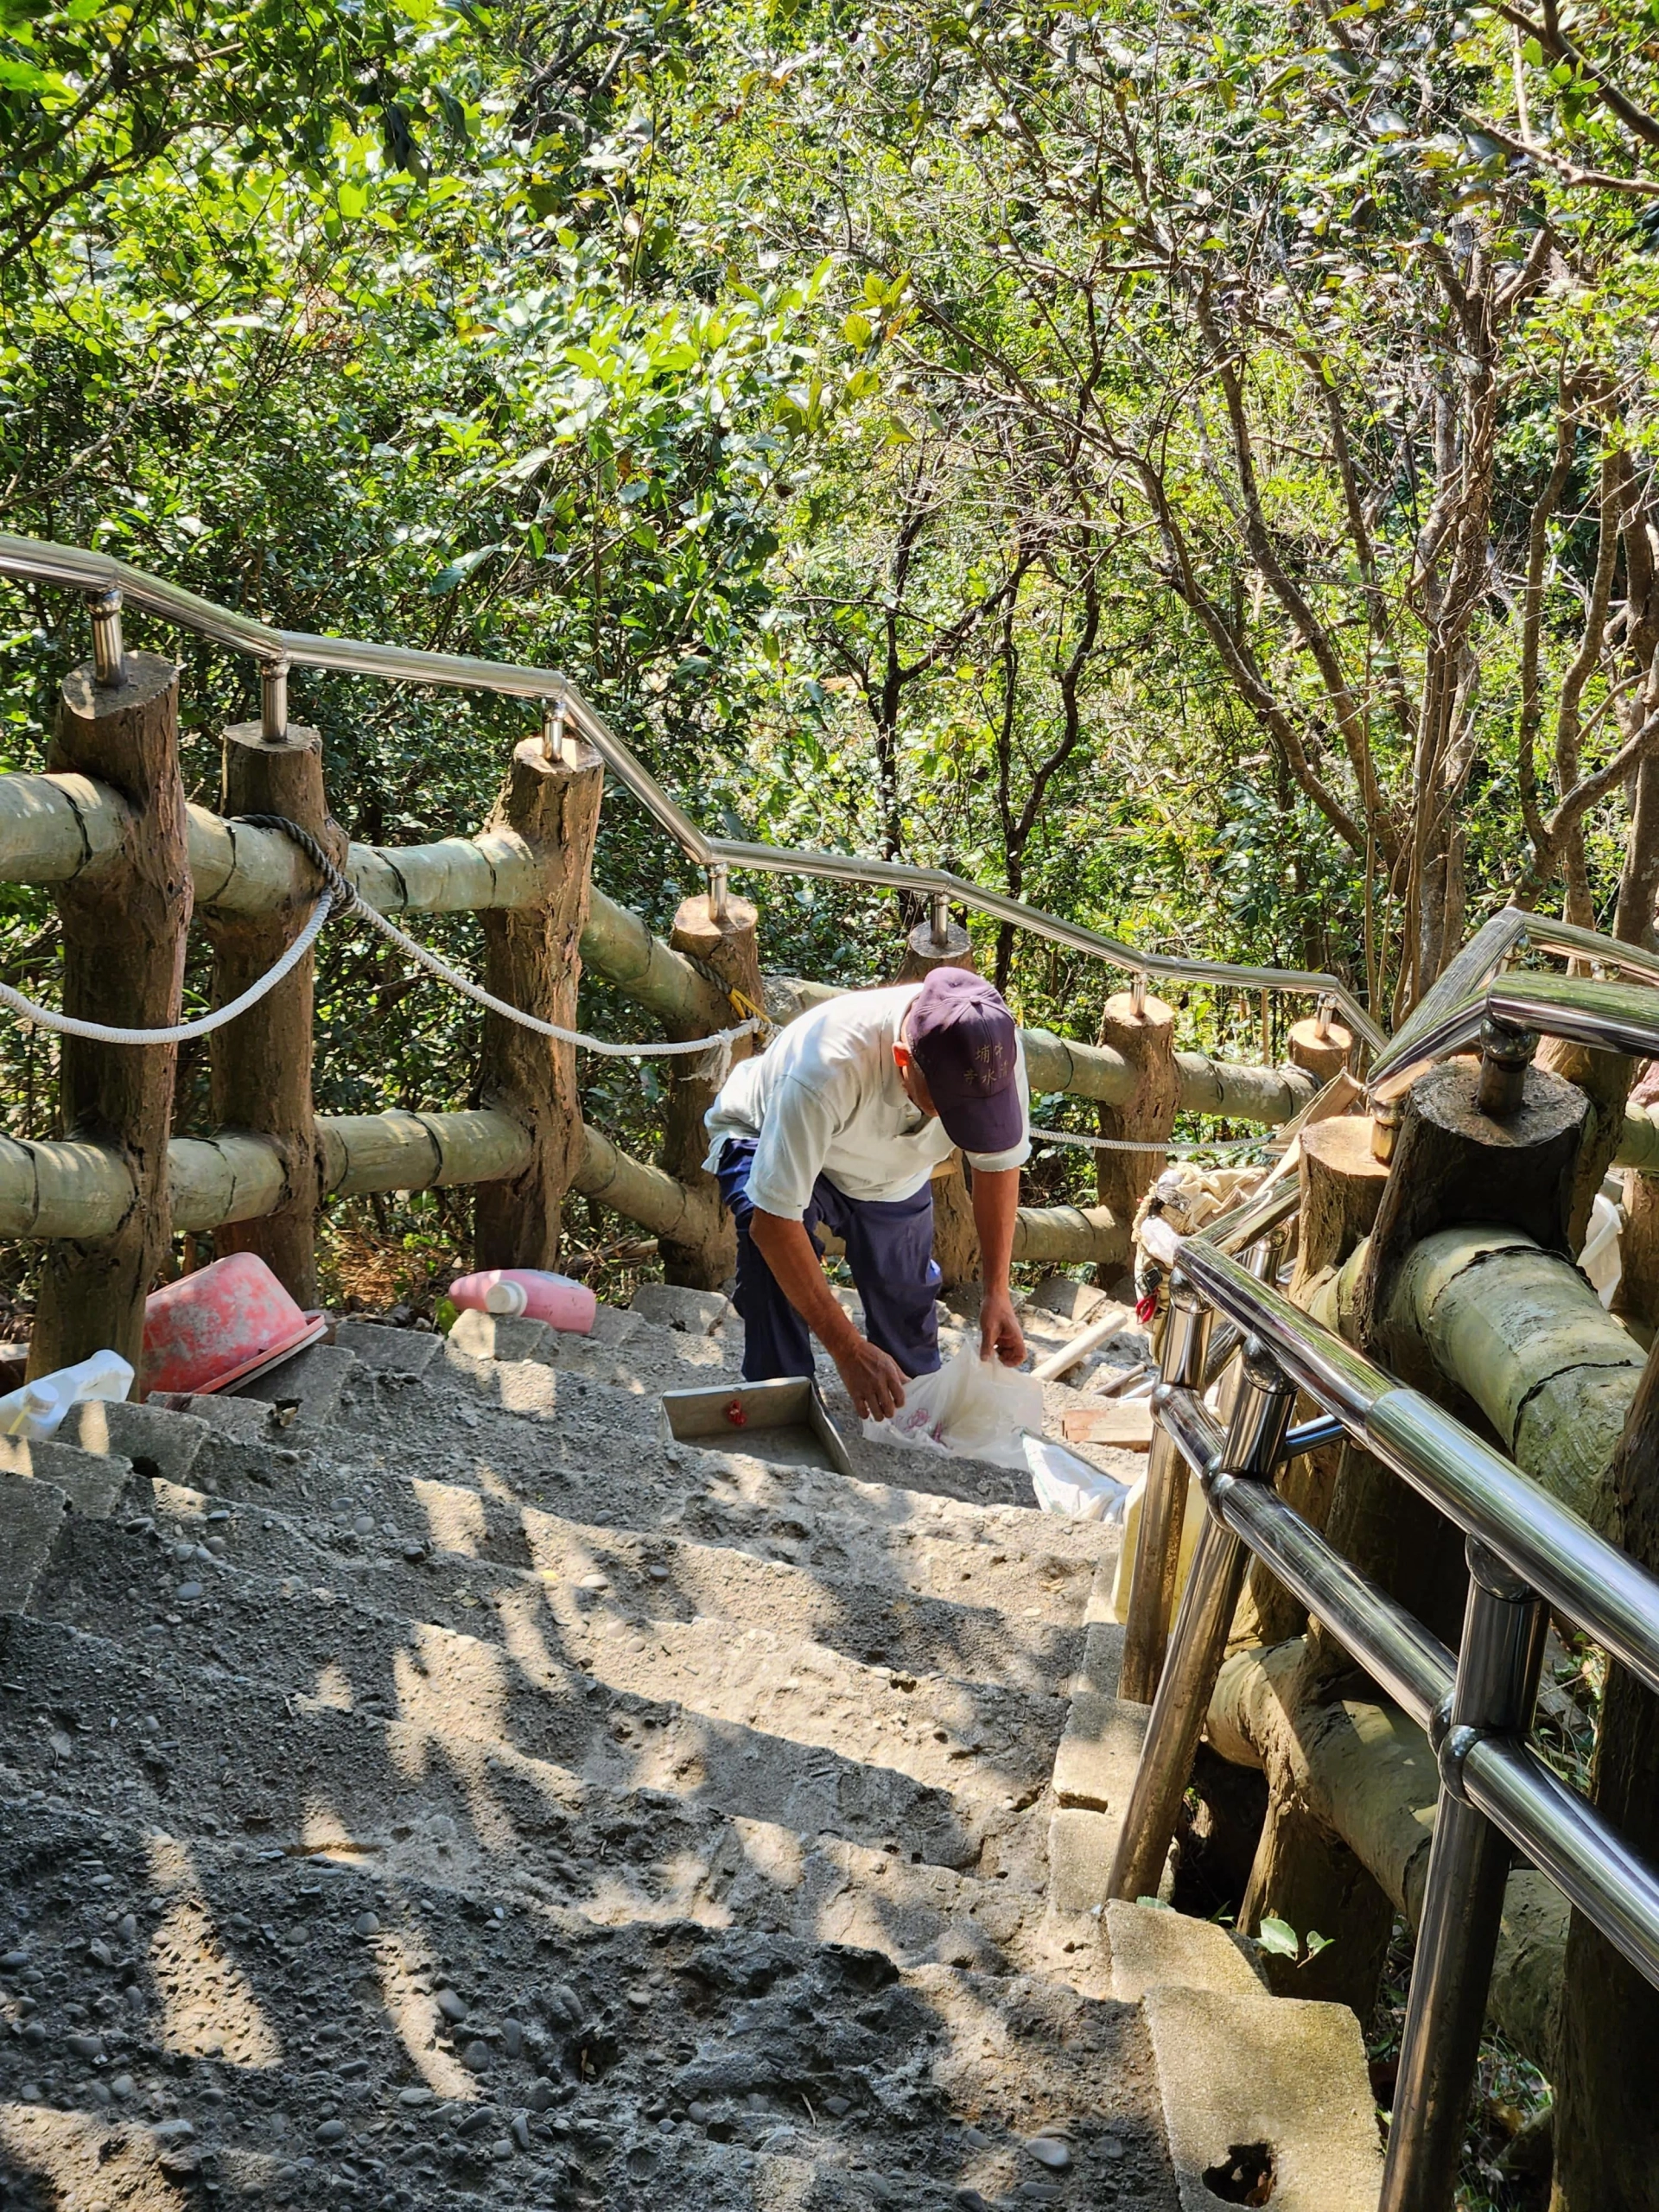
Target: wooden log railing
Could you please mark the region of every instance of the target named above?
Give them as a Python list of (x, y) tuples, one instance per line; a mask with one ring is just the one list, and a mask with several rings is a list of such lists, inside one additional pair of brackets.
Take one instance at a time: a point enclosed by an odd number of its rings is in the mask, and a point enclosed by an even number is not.
[[(237, 1024), (213, 1037), (214, 1093), (228, 1120), (256, 1120), (262, 1065), (302, 1077), (272, 1084), (273, 1125), (172, 1139), (162, 1163), (150, 1138), (171, 1121), (173, 1048), (83, 1044), (66, 1054), (64, 1140), (0, 1139), (0, 1235), (46, 1241), (54, 1255), (30, 1354), (35, 1373), (107, 1342), (135, 1353), (153, 1246), (170, 1232), (214, 1233), (222, 1249), (248, 1245), (264, 1253), (296, 1296), (315, 1301), (316, 1210), (333, 1197), (467, 1185), (481, 1186), (480, 1230), (491, 1261), (546, 1265), (555, 1257), (563, 1193), (582, 1191), (653, 1234), (685, 1280), (715, 1280), (728, 1270), (730, 1233), (712, 1187), (685, 1169), (695, 1146), (677, 1146), (678, 1176), (630, 1157), (579, 1119), (571, 1047), (490, 1030), (479, 1106), (467, 1112), (314, 1117), (308, 1109), (311, 983), (307, 960), (239, 1041)], [(499, 994), (543, 1019), (572, 1025), (576, 979), (584, 967), (618, 988), (676, 1039), (732, 1027), (734, 1007), (709, 954), (689, 957), (590, 882), (597, 765), (556, 730), (518, 747), (502, 803), (483, 831), (401, 849), (350, 842), (330, 823), (307, 734), (246, 725), (226, 734), (231, 805), (306, 817), (364, 902), (385, 914), (476, 912), (486, 918), (490, 969)], [(80, 948), (63, 1010), (86, 1015), (99, 969), (98, 930), (113, 939), (137, 844), (160, 800), (171, 809), (176, 853), (156, 887), (147, 927), (160, 974), (180, 975), (192, 912), (215, 936), (215, 1002), (225, 1002), (292, 931), (317, 888), (313, 864), (286, 835), (183, 800), (172, 722), (161, 723), (147, 783), (118, 772), (124, 658), (114, 645), (66, 683), (66, 728), (86, 731), (48, 773), (0, 775), (0, 880), (49, 887)], [(1179, 1053), (1173, 1061), (1181, 1109), (1276, 1126), (1301, 1110), (1313, 1088), (1301, 1071), (1235, 1065)], [(1014, 1256), (1055, 1265), (1122, 1266), (1129, 1248), (1121, 1207), (1022, 1207)], [(1120, 1105), (1135, 1094), (1140, 1073), (1121, 1051), (1024, 1031), (1032, 1089)], [(773, 1019), (786, 1020), (827, 995), (825, 987), (772, 978), (766, 986)], [(674, 1071), (689, 1123), (698, 1078), (690, 1066)], [(751, 997), (760, 977), (750, 953), (738, 984)], [(122, 1103), (137, 1080), (143, 1113)], [(114, 1018), (100, 984), (96, 1018)]]
[[(529, 1169), (533, 1156), (530, 1133), (499, 1109), (316, 1117), (321, 1185), (324, 1197), (358, 1196), (508, 1181)], [(97, 1240), (109, 1236), (127, 1218), (137, 1197), (133, 1174), (118, 1147), (84, 1141), (21, 1141), (0, 1136), (0, 1236), (45, 1240)], [(271, 1139), (253, 1132), (226, 1130), (207, 1138), (174, 1138), (166, 1148), (172, 1224), (176, 1230), (200, 1233), (270, 1216), (282, 1205), (285, 1188), (282, 1150)], [(713, 1232), (713, 1213), (664, 1171), (625, 1155), (601, 1132), (586, 1126), (571, 1187), (589, 1193), (659, 1236)]]

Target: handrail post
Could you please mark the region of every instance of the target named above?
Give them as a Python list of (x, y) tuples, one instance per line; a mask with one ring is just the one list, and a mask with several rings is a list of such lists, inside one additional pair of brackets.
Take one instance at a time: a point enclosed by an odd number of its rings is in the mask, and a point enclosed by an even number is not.
[[(1154, 1425), (1142, 1494), (1120, 1675), (1120, 1694), (1130, 1702), (1151, 1703), (1163, 1665), (1173, 1605), (1188, 1487), (1186, 1465), (1162, 1422)], [(1161, 1351), (1160, 1392), (1179, 1388), (1201, 1390), (1212, 1313), (1192, 1287), (1178, 1276), (1172, 1287)]]
[(92, 624), (94, 684), (99, 690), (119, 690), (124, 680), (124, 655), (122, 614), (123, 600), (119, 589), (111, 589), (89, 598), (89, 610)]
[[(263, 1217), (222, 1224), (214, 1231), (218, 1255), (248, 1250), (263, 1258), (303, 1309), (319, 1302), (316, 1239), (321, 1188), (313, 1101), (315, 955), (308, 955), (270, 993), (210, 1040), (212, 1112), (217, 1128), (257, 1130), (272, 1139), (283, 1161), (283, 1196), (280, 1208)], [(267, 663), (260, 720), (230, 726), (223, 735), (223, 804), (226, 815), (268, 813), (282, 816), (317, 838), (337, 866), (344, 867), (349, 840), (327, 811), (320, 733), (287, 721), (285, 673)], [(304, 888), (274, 912), (254, 916), (209, 915), (207, 926), (214, 948), (213, 993), (216, 1007), (236, 997), (270, 968), (303, 927), (323, 887), (307, 864)], [(273, 728), (273, 692), (282, 724)]]
[(1391, 2120), (1380, 2212), (1450, 2212), (1511, 1857), (1508, 1839), (1466, 1801), (1461, 1764), (1472, 1742), (1486, 1734), (1519, 1732), (1527, 1726), (1536, 1691), (1547, 1611), (1533, 1592), (1488, 1548), (1471, 1537), (1465, 1546), (1471, 1579), (1456, 1681), (1449, 1704), (1431, 1726), (1442, 1778)]
[(261, 664), (261, 698), (260, 735), (265, 743), (274, 746), (282, 744), (288, 738), (288, 681), (290, 665), (286, 655)]
[[(1242, 1588), (1246, 1548), (1211, 1510), (1199, 1533), (1167, 1658), (1149, 1716), (1147, 1731), (1108, 1884), (1109, 1897), (1131, 1901), (1157, 1891)], [(1271, 1358), (1253, 1342), (1246, 1347), (1236, 1401), (1217, 1473), (1271, 1483), (1294, 1405), (1294, 1391)]]
[[(185, 799), (177, 757), (178, 677), (175, 664), (154, 654), (122, 650), (118, 604), (94, 602), (94, 658), (67, 677), (48, 766), (112, 785), (127, 804), (118, 848), (55, 891), (63, 937), (62, 1009), (66, 1014), (111, 1027), (158, 1028), (180, 1020), (187, 931), (193, 904)], [(36, 1376), (108, 1347), (140, 1368), (145, 1299), (161, 1273), (171, 1244), (168, 1154), (177, 1059), (176, 1044), (135, 1046), (66, 1035), (59, 1064), (62, 1134), (114, 1146), (132, 1178), (132, 1204), (109, 1234), (48, 1244), (28, 1370)]]

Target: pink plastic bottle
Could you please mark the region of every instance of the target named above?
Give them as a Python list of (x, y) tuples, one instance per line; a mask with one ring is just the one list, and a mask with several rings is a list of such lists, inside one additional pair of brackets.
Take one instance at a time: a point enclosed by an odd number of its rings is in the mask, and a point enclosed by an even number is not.
[(524, 1268), (487, 1270), (463, 1277), (451, 1286), (448, 1295), (457, 1308), (475, 1310), (504, 1318), (526, 1317), (545, 1322), (558, 1331), (585, 1335), (592, 1333), (598, 1303), (593, 1291), (575, 1280), (555, 1273)]

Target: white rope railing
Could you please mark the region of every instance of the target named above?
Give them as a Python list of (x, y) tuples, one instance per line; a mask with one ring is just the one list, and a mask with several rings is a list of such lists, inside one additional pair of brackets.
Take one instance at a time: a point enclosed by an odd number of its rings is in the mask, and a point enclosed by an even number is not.
[(300, 846), (324, 877), (327, 887), (301, 932), (270, 970), (235, 1000), (193, 1021), (149, 1028), (124, 1028), (90, 1021), (41, 1006), (0, 982), (0, 1004), (48, 1031), (101, 1043), (141, 1046), (186, 1042), (224, 1027), (268, 995), (311, 950), (331, 912), (348, 913), (365, 922), (419, 964), (458, 993), (522, 1027), (607, 1058), (697, 1057), (707, 1064), (696, 1071), (706, 1080), (720, 1083), (729, 1067), (733, 1044), (765, 1027), (757, 1016), (713, 1034), (685, 1039), (627, 1043), (605, 1039), (546, 1020), (496, 996), (403, 931), (360, 897), (315, 837), (284, 817), (262, 814), (238, 817), (255, 827), (279, 830)]

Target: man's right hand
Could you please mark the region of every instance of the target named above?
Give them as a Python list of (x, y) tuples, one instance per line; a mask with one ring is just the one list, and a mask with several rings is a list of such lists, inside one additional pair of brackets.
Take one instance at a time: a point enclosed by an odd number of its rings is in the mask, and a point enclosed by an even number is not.
[(880, 1420), (890, 1418), (903, 1403), (907, 1379), (895, 1360), (861, 1336), (855, 1336), (844, 1350), (832, 1351), (832, 1357), (857, 1413), (861, 1418)]

